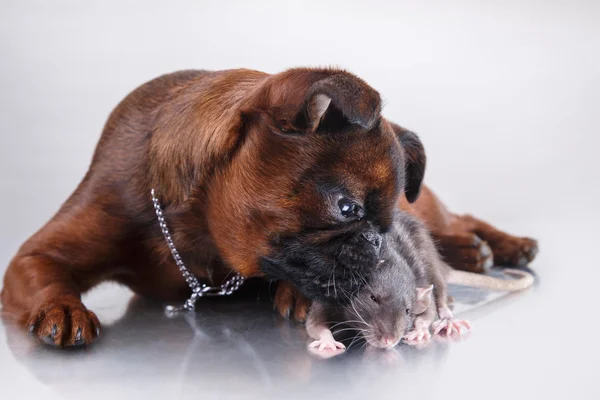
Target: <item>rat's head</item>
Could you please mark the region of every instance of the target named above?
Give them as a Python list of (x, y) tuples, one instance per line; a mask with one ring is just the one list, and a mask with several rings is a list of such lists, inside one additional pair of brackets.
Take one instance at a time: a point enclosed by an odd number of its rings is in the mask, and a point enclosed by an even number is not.
[(413, 326), (415, 317), (425, 311), (430, 305), (433, 286), (425, 288), (417, 287), (415, 277), (406, 260), (399, 255), (392, 247), (392, 241), (386, 240), (387, 234), (382, 249), (382, 258), (370, 276), (370, 280), (351, 298), (350, 305), (345, 307), (345, 317), (354, 328), (360, 331), (369, 345), (380, 348), (388, 348), (396, 346), (402, 338)]

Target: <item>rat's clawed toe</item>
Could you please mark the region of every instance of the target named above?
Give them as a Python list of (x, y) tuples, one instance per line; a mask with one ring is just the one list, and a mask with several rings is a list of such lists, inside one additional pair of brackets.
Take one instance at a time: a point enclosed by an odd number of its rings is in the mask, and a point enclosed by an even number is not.
[(440, 335), (450, 336), (454, 332), (459, 334), (462, 333), (462, 329), (471, 330), (472, 327), (469, 321), (465, 320), (461, 320), (453, 318), (442, 318), (432, 324), (433, 334), (435, 335), (442, 334)]
[(415, 329), (407, 333), (402, 339), (406, 342), (411, 342), (408, 344), (411, 344), (415, 342), (426, 341), (431, 339), (431, 335), (428, 328), (423, 328), (421, 329)]
[(321, 340), (316, 340), (310, 343), (308, 347), (315, 349), (319, 351), (323, 351), (330, 350), (335, 351), (339, 349), (344, 350), (346, 349), (345, 345), (340, 342), (334, 340), (328, 339), (319, 339)]

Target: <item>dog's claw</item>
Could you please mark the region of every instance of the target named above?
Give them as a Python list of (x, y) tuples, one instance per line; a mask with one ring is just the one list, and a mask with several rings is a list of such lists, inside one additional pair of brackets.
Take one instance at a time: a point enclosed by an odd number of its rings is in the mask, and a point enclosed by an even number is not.
[(539, 251), (539, 249), (536, 242), (535, 246), (529, 249), (528, 248), (527, 255), (528, 261), (531, 262), (535, 258)]
[(56, 344), (53, 337), (49, 335), (42, 338), (41, 339), (45, 344), (53, 346), (56, 346)]
[(489, 256), (493, 255), (491, 247), (486, 243), (488, 242), (482, 242), (480, 246), (480, 253), (483, 258), (489, 257)]
[(523, 267), (527, 266), (530, 260), (528, 258), (525, 254), (521, 254), (517, 262), (517, 266), (522, 267)]
[(494, 261), (493, 257), (490, 256), (486, 258), (483, 263), (482, 268), (487, 271), (488, 270), (494, 265)]
[(77, 347), (85, 345), (85, 341), (82, 336), (82, 329), (83, 328), (79, 327), (76, 332), (75, 337), (74, 337), (72, 346)]

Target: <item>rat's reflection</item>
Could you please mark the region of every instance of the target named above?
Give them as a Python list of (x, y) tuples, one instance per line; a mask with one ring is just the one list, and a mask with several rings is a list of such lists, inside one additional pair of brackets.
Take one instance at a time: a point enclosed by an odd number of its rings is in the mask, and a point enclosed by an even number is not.
[[(340, 384), (355, 388), (359, 393), (384, 379), (407, 380), (419, 365), (442, 365), (451, 344), (436, 339), (423, 349), (402, 345), (390, 351), (382, 350), (354, 345), (341, 356), (325, 359), (313, 355), (306, 349), (309, 339), (303, 325), (292, 323), (277, 316), (273, 310), (269, 285), (261, 282), (248, 283), (238, 294), (227, 298), (204, 298), (198, 303), (196, 312), (167, 317), (162, 304), (138, 297), (132, 298), (123, 317), (111, 325), (104, 326), (103, 335), (99, 341), (89, 348), (77, 350), (57, 350), (35, 343), (26, 333), (7, 322), (5, 326), (9, 347), (19, 362), (26, 366), (41, 382), (52, 385), (71, 380), (78, 384), (97, 383), (99, 378), (111, 385), (126, 381), (128, 385), (139, 383), (139, 391), (150, 390), (149, 395), (156, 397), (156, 389), (147, 389), (149, 381), (160, 381), (162, 390), (170, 397), (183, 397), (217, 393), (226, 390), (235, 393), (266, 393), (277, 388), (301, 388), (304, 394)], [(452, 293), (459, 304), (463, 301), (463, 295)], [(499, 306), (504, 298), (493, 301)]]

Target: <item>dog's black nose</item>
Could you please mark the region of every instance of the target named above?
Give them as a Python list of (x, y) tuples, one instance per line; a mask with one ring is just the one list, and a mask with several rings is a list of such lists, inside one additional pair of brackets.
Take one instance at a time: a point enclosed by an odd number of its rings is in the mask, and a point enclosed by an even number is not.
[(370, 231), (363, 232), (361, 235), (363, 239), (364, 239), (371, 244), (377, 249), (379, 249), (381, 245), (382, 240), (381, 235), (376, 232), (372, 230), (368, 230)]

